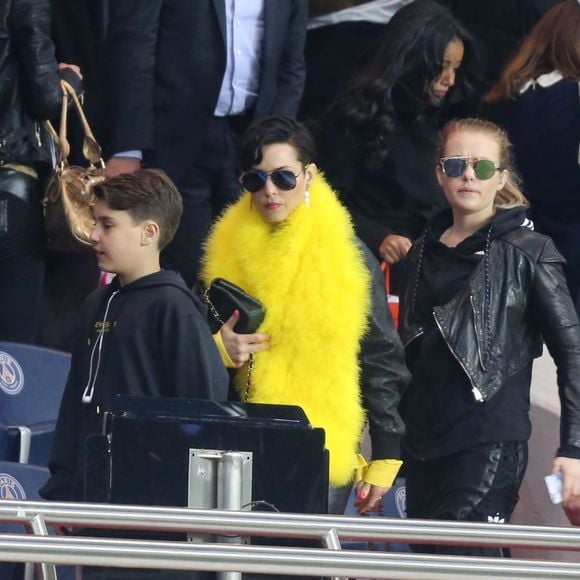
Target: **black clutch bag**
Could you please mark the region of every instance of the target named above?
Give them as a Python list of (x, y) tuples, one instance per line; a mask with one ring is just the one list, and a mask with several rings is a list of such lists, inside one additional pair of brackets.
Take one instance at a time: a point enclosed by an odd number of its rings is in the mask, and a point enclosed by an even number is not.
[(234, 329), (235, 333), (250, 334), (255, 332), (266, 316), (264, 306), (238, 286), (222, 278), (214, 278), (204, 293), (203, 298), (209, 308), (208, 321), (212, 333), (216, 333), (221, 327), (232, 315), (236, 309), (239, 313), (239, 319)]

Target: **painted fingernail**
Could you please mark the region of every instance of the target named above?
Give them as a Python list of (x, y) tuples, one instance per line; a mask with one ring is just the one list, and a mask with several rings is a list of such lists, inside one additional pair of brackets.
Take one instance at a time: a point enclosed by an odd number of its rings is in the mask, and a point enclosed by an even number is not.
[(358, 498), (361, 499), (365, 499), (367, 496), (367, 492), (363, 490), (361, 490), (358, 495)]

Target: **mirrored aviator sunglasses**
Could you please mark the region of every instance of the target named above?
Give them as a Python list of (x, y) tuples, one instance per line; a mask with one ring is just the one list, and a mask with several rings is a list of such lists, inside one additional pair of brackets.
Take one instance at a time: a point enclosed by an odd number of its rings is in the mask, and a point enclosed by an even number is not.
[(468, 164), (471, 164), (476, 178), (480, 180), (488, 180), (492, 178), (496, 172), (503, 169), (497, 164), (491, 160), (483, 158), (458, 156), (456, 157), (449, 157), (441, 158), (440, 163), (444, 174), (450, 178), (456, 178), (462, 176), (467, 168)]
[(295, 188), (297, 184), (297, 179), (301, 172), (295, 175), (291, 170), (280, 169), (269, 172), (255, 170), (244, 173), (240, 178), (240, 182), (244, 189), (252, 193), (260, 191), (264, 186), (269, 176), (276, 187), (283, 191), (289, 191)]

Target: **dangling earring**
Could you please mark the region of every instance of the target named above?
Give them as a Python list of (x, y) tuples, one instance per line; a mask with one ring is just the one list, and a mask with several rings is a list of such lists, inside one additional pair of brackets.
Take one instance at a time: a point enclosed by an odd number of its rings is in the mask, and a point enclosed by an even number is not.
[(304, 203), (306, 207), (310, 207), (310, 192), (307, 188), (305, 191), (304, 198)]

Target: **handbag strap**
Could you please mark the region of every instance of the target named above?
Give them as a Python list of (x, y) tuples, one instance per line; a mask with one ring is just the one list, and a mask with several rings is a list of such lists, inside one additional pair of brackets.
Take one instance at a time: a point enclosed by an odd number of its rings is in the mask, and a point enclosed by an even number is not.
[[(254, 353), (249, 353), (245, 389), (242, 402), (248, 402), (249, 397), (252, 384), (252, 379), (254, 364)], [(221, 318), (217, 310), (211, 301), (209, 294), (209, 287), (207, 287), (202, 294), (202, 299), (207, 305), (215, 319), (223, 326), (224, 322)]]
[(58, 148), (58, 157), (57, 161), (60, 165), (65, 162), (70, 154), (70, 144), (67, 138), (68, 112), (69, 96), (73, 104), (80, 120), (84, 135), (82, 150), (83, 156), (92, 166), (97, 165), (104, 166), (101, 149), (95, 138), (87, 119), (79, 98), (73, 87), (66, 80), (60, 80), (63, 95), (58, 135), (50, 121), (46, 121), (46, 127)]

